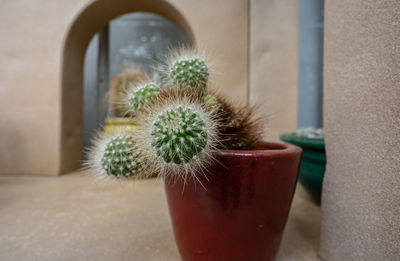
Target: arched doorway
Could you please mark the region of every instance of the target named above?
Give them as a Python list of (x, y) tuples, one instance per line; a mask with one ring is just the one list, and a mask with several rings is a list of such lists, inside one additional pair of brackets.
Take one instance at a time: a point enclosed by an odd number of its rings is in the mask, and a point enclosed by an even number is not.
[(83, 134), (82, 132), (83, 110), (83, 64), (86, 50), (89, 43), (93, 36), (112, 19), (121, 15), (134, 12), (144, 12), (153, 13), (164, 17), (171, 21), (181, 28), (190, 39), (193, 44), (195, 44), (194, 35), (187, 21), (178, 11), (173, 5), (161, 0), (132, 1), (116, 0), (113, 1), (101, 0), (92, 2), (81, 11), (74, 20), (67, 34), (63, 47), (62, 74), (61, 127), (62, 131), (61, 136), (61, 173), (63, 173), (79, 168), (82, 157)]
[[(165, 58), (172, 49), (192, 45), (191, 41), (179, 27), (164, 17), (152, 13), (136, 12), (120, 16), (112, 20), (93, 37), (86, 51), (84, 65), (83, 139), (84, 152), (90, 147), (91, 142), (97, 131), (102, 131), (106, 118), (125, 117), (122, 109), (116, 109), (117, 99), (116, 93), (120, 93), (124, 85), (120, 83), (120, 78), (142, 77), (146, 75), (157, 81), (161, 81), (160, 66)], [(87, 153), (82, 156), (87, 159)], [(114, 94), (113, 99), (110, 93)]]

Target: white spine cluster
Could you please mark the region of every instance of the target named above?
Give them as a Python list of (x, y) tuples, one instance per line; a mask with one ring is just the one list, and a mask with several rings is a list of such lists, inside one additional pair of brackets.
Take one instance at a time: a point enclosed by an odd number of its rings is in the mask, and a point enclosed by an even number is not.
[(170, 95), (162, 98), (158, 97), (157, 101), (153, 102), (152, 106), (141, 112), (138, 116), (138, 122), (141, 123), (137, 131), (132, 134), (134, 138), (141, 150), (149, 161), (153, 163), (153, 171), (157, 171), (162, 175), (173, 175), (180, 176), (185, 178), (192, 177), (196, 178), (196, 174), (203, 174), (208, 165), (213, 162), (213, 158), (212, 153), (215, 149), (218, 141), (217, 134), (217, 120), (213, 114), (209, 112), (204, 103), (199, 99), (188, 96), (180, 96)]
[(176, 164), (189, 163), (191, 159), (201, 153), (205, 146), (206, 146), (208, 137), (205, 123), (197, 112), (188, 107), (178, 106), (179, 107), (171, 108), (160, 114), (152, 126), (152, 145), (157, 151), (157, 155), (162, 157), (167, 163), (172, 162)]
[(92, 148), (89, 152), (89, 159), (86, 163), (87, 167), (94, 170), (96, 175), (100, 179), (126, 178), (133, 177), (140, 177), (148, 174), (146, 173), (147, 167), (147, 162), (140, 151), (131, 135), (125, 132), (118, 132), (111, 135), (105, 134), (98, 134), (97, 138), (94, 139)]
[(158, 84), (152, 81), (141, 81), (128, 87), (125, 92), (122, 106), (123, 106), (128, 114), (135, 114), (144, 107), (145, 107), (147, 103), (151, 101), (157, 94), (160, 90)]
[(173, 85), (179, 88), (194, 89), (197, 91), (204, 93), (206, 92), (207, 85), (212, 75), (212, 65), (204, 53), (202, 53), (195, 49), (191, 48), (181, 48), (171, 53), (167, 58), (167, 61), (164, 67), (164, 75), (169, 85)]

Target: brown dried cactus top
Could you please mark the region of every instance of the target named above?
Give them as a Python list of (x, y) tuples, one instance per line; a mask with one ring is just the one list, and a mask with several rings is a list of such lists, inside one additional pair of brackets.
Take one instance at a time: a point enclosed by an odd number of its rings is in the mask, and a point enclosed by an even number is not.
[(214, 92), (211, 94), (216, 98), (217, 104), (214, 109), (214, 113), (218, 115), (219, 122), (218, 129), (221, 145), (218, 149), (243, 150), (251, 150), (255, 149), (262, 139), (262, 123), (261, 119), (255, 116), (256, 107), (246, 106), (234, 106), (229, 100)]

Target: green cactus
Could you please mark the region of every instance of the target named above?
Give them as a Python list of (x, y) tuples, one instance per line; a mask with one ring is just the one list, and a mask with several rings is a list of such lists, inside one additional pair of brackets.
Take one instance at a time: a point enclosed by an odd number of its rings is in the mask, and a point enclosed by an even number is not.
[(204, 98), (204, 102), (211, 112), (216, 112), (220, 109), (221, 105), (218, 100), (215, 96), (211, 94), (207, 94)]
[(262, 129), (259, 119), (254, 117), (254, 107), (239, 107), (210, 90), (206, 89), (213, 67), (197, 50), (190, 48), (181, 48), (170, 55), (162, 67), (166, 82), (162, 89), (155, 83), (148, 80), (133, 84), (125, 91), (123, 100), (117, 104), (124, 110), (124, 116), (135, 117), (138, 123), (136, 130), (128, 133), (124, 132), (116, 132), (113, 136), (102, 134), (95, 140), (93, 149), (91, 149), (87, 166), (94, 170), (100, 178), (109, 177), (142, 177), (154, 173), (166, 177), (170, 176), (186, 178), (194, 178), (198, 175), (204, 175), (206, 170), (214, 161), (214, 151), (218, 149), (255, 149), (261, 140)]
[(207, 83), (209, 75), (209, 71), (208, 67), (206, 63), (203, 59), (199, 58), (190, 58), (188, 59), (180, 59), (178, 60), (170, 66), (170, 76), (172, 83), (178, 86), (184, 88), (189, 87), (200, 88), (201, 90), (205, 90)]
[(147, 102), (151, 100), (158, 93), (160, 89), (158, 85), (153, 82), (148, 82), (150, 83), (143, 83), (133, 87), (127, 92), (128, 106), (132, 111), (137, 111), (143, 108)]
[(101, 164), (103, 169), (107, 175), (111, 176), (120, 177), (124, 177), (137, 176), (143, 171), (144, 167), (143, 161), (140, 156), (140, 153), (135, 150), (135, 144), (132, 137), (125, 135), (120, 134), (112, 138), (107, 144), (104, 150), (103, 156), (101, 159)]
[(151, 134), (152, 138), (152, 146), (157, 150), (157, 155), (162, 157), (166, 163), (184, 164), (189, 162), (204, 149), (207, 143), (208, 136), (205, 124), (199, 113), (188, 107), (178, 106), (160, 114), (154, 123)]

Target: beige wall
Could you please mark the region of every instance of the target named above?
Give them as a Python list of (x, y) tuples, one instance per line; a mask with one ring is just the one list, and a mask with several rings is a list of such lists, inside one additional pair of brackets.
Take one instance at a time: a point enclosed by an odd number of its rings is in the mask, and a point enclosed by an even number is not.
[(324, 102), (324, 125), (327, 156), (327, 168), (324, 180), (322, 202), (321, 247), (320, 252), (322, 259), (327, 261), (358, 260), (366, 261), (387, 260), (399, 260), (400, 254), (400, 38), (400, 15), (399, 2), (395, 0), (327, 0), (325, 8)]
[[(297, 1), (251, 1), (251, 20), (249, 16), (249, 1), (237, 0), (207, 0), (199, 1), (177, 0), (164, 1), (160, 0), (133, 1), (117, 0), (75, 0), (61, 1), (39, 0), (8, 0), (2, 2), (0, 13), (0, 32), (2, 36), (0, 43), (0, 174), (42, 174), (53, 175), (70, 171), (80, 166), (82, 147), (82, 86), (83, 58), (88, 44), (92, 36), (111, 19), (128, 12), (139, 11), (150, 11), (167, 17), (176, 23), (195, 40), (198, 45), (205, 48), (215, 57), (218, 74), (213, 78), (216, 87), (233, 99), (242, 102), (263, 102), (268, 114), (272, 114), (267, 137), (276, 139), (278, 133), (295, 129), (296, 120), (297, 50), (292, 49), (297, 43)], [(252, 88), (249, 88), (249, 60), (251, 64), (251, 80)], [(251, 33), (251, 49), (249, 43), (250, 29), (257, 26)], [(287, 106), (282, 106), (282, 101), (287, 101)], [(268, 97), (265, 102), (263, 96)]]
[(60, 84), (62, 43), (71, 15), (60, 16), (60, 11), (67, 14), (73, 12), (70, 7), (73, 3), (57, 3), (53, 1), (10, 1), (2, 1), (2, 6), (0, 10), (0, 30), (2, 37), (0, 44), (0, 154), (1, 172), (9, 174), (20, 173), (58, 173), (60, 162), (60, 94), (61, 88)]
[(264, 135), (267, 140), (278, 140), (280, 134), (295, 131), (297, 126), (298, 70), (298, 0), (271, 0), (267, 1), (259, 0), (251, 0), (250, 56), (250, 77), (249, 100), (251, 104), (256, 104), (260, 105), (260, 110), (267, 119)]

